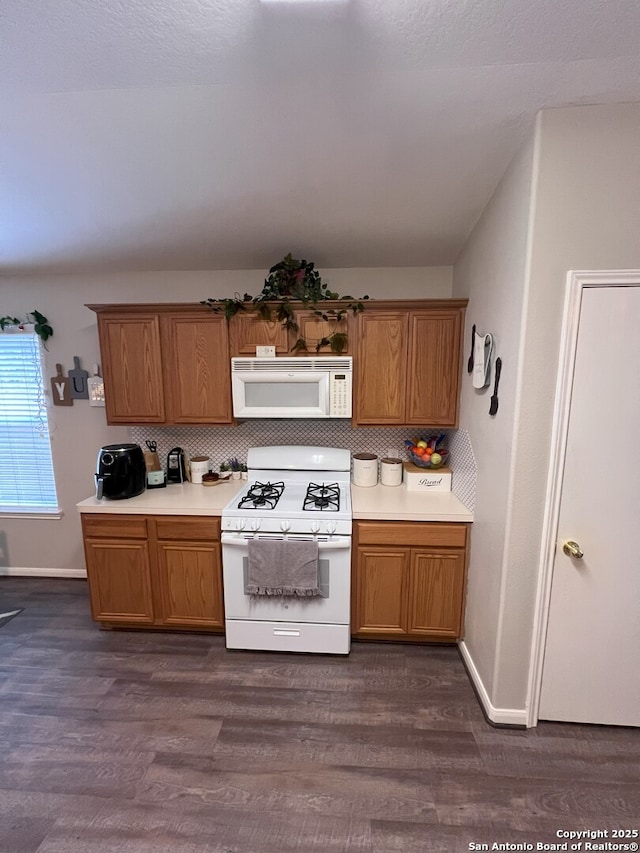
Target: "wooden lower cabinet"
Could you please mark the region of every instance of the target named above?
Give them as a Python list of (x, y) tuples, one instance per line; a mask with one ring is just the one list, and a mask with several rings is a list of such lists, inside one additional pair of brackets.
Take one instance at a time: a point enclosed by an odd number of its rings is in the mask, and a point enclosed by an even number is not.
[(180, 543), (160, 542), (158, 546), (158, 568), (162, 600), (162, 624), (198, 628), (216, 627), (222, 629), (224, 625), (219, 548), (216, 544), (194, 543)]
[(220, 534), (220, 519), (173, 516), (129, 516), (94, 514), (82, 514), (82, 522), (87, 572), (93, 619), (108, 627), (148, 627), (221, 632), (224, 626)]
[(354, 522), (354, 540), (352, 574), (352, 635), (362, 638), (425, 641), (456, 641), (462, 637), (468, 539), (468, 524), (384, 522)]
[(352, 634), (363, 635), (373, 632), (377, 635), (394, 636), (405, 636), (407, 632), (407, 604), (410, 558), (409, 549), (370, 546), (356, 547), (353, 571), (355, 580), (354, 615), (352, 622)]
[(85, 544), (92, 613), (94, 620), (121, 623), (152, 624), (154, 620), (154, 612), (152, 596), (148, 546), (146, 542), (121, 540), (117, 542), (93, 540), (88, 540)]

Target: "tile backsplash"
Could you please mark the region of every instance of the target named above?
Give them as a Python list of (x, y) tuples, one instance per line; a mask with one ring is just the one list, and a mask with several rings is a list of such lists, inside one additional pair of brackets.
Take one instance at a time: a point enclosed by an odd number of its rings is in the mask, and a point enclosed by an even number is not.
[[(333, 420), (294, 420), (258, 419), (241, 422), (235, 427), (131, 427), (131, 439), (145, 448), (145, 440), (156, 441), (160, 460), (164, 466), (169, 450), (177, 446), (184, 448), (188, 456), (205, 455), (210, 457), (212, 470), (218, 470), (220, 463), (236, 456), (240, 462), (246, 462), (248, 447), (278, 445), (314, 445), (346, 448), (353, 453), (370, 452), (380, 457), (391, 456), (406, 458), (405, 439), (417, 435), (428, 437), (439, 434), (438, 430), (414, 430), (410, 428), (353, 428), (349, 421)], [(475, 457), (466, 430), (446, 430), (446, 444), (450, 451), (450, 463), (453, 471), (452, 490), (467, 508), (473, 511), (475, 499), (476, 473)]]

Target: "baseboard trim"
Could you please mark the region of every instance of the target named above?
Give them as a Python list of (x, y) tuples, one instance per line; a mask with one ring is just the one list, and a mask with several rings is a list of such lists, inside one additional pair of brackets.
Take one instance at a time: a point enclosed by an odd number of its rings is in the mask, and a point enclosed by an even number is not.
[(61, 578), (71, 578), (86, 579), (87, 575), (85, 569), (70, 569), (48, 568), (18, 567), (0, 567), (0, 577), (38, 577)]
[(497, 708), (491, 702), (489, 695), (477, 669), (465, 642), (461, 641), (458, 646), (462, 659), (486, 718), (493, 725), (503, 727), (517, 727), (521, 728), (527, 726), (528, 717), (526, 709)]

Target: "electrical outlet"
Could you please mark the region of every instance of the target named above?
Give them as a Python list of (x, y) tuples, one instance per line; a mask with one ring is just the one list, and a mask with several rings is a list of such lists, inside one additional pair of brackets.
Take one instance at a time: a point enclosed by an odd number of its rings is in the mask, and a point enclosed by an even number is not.
[(275, 346), (256, 346), (256, 358), (271, 358), (275, 357), (276, 353)]

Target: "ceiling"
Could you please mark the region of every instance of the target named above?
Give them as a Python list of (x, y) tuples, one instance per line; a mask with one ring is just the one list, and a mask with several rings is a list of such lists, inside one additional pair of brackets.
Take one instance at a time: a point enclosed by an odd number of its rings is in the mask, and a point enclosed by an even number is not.
[(322, 267), (447, 265), (452, 263), (541, 107), (640, 100), (640, 2), (627, 0), (357, 0), (269, 3), (251, 0), (1, 0), (0, 17), (0, 272), (267, 268), (290, 250)]

